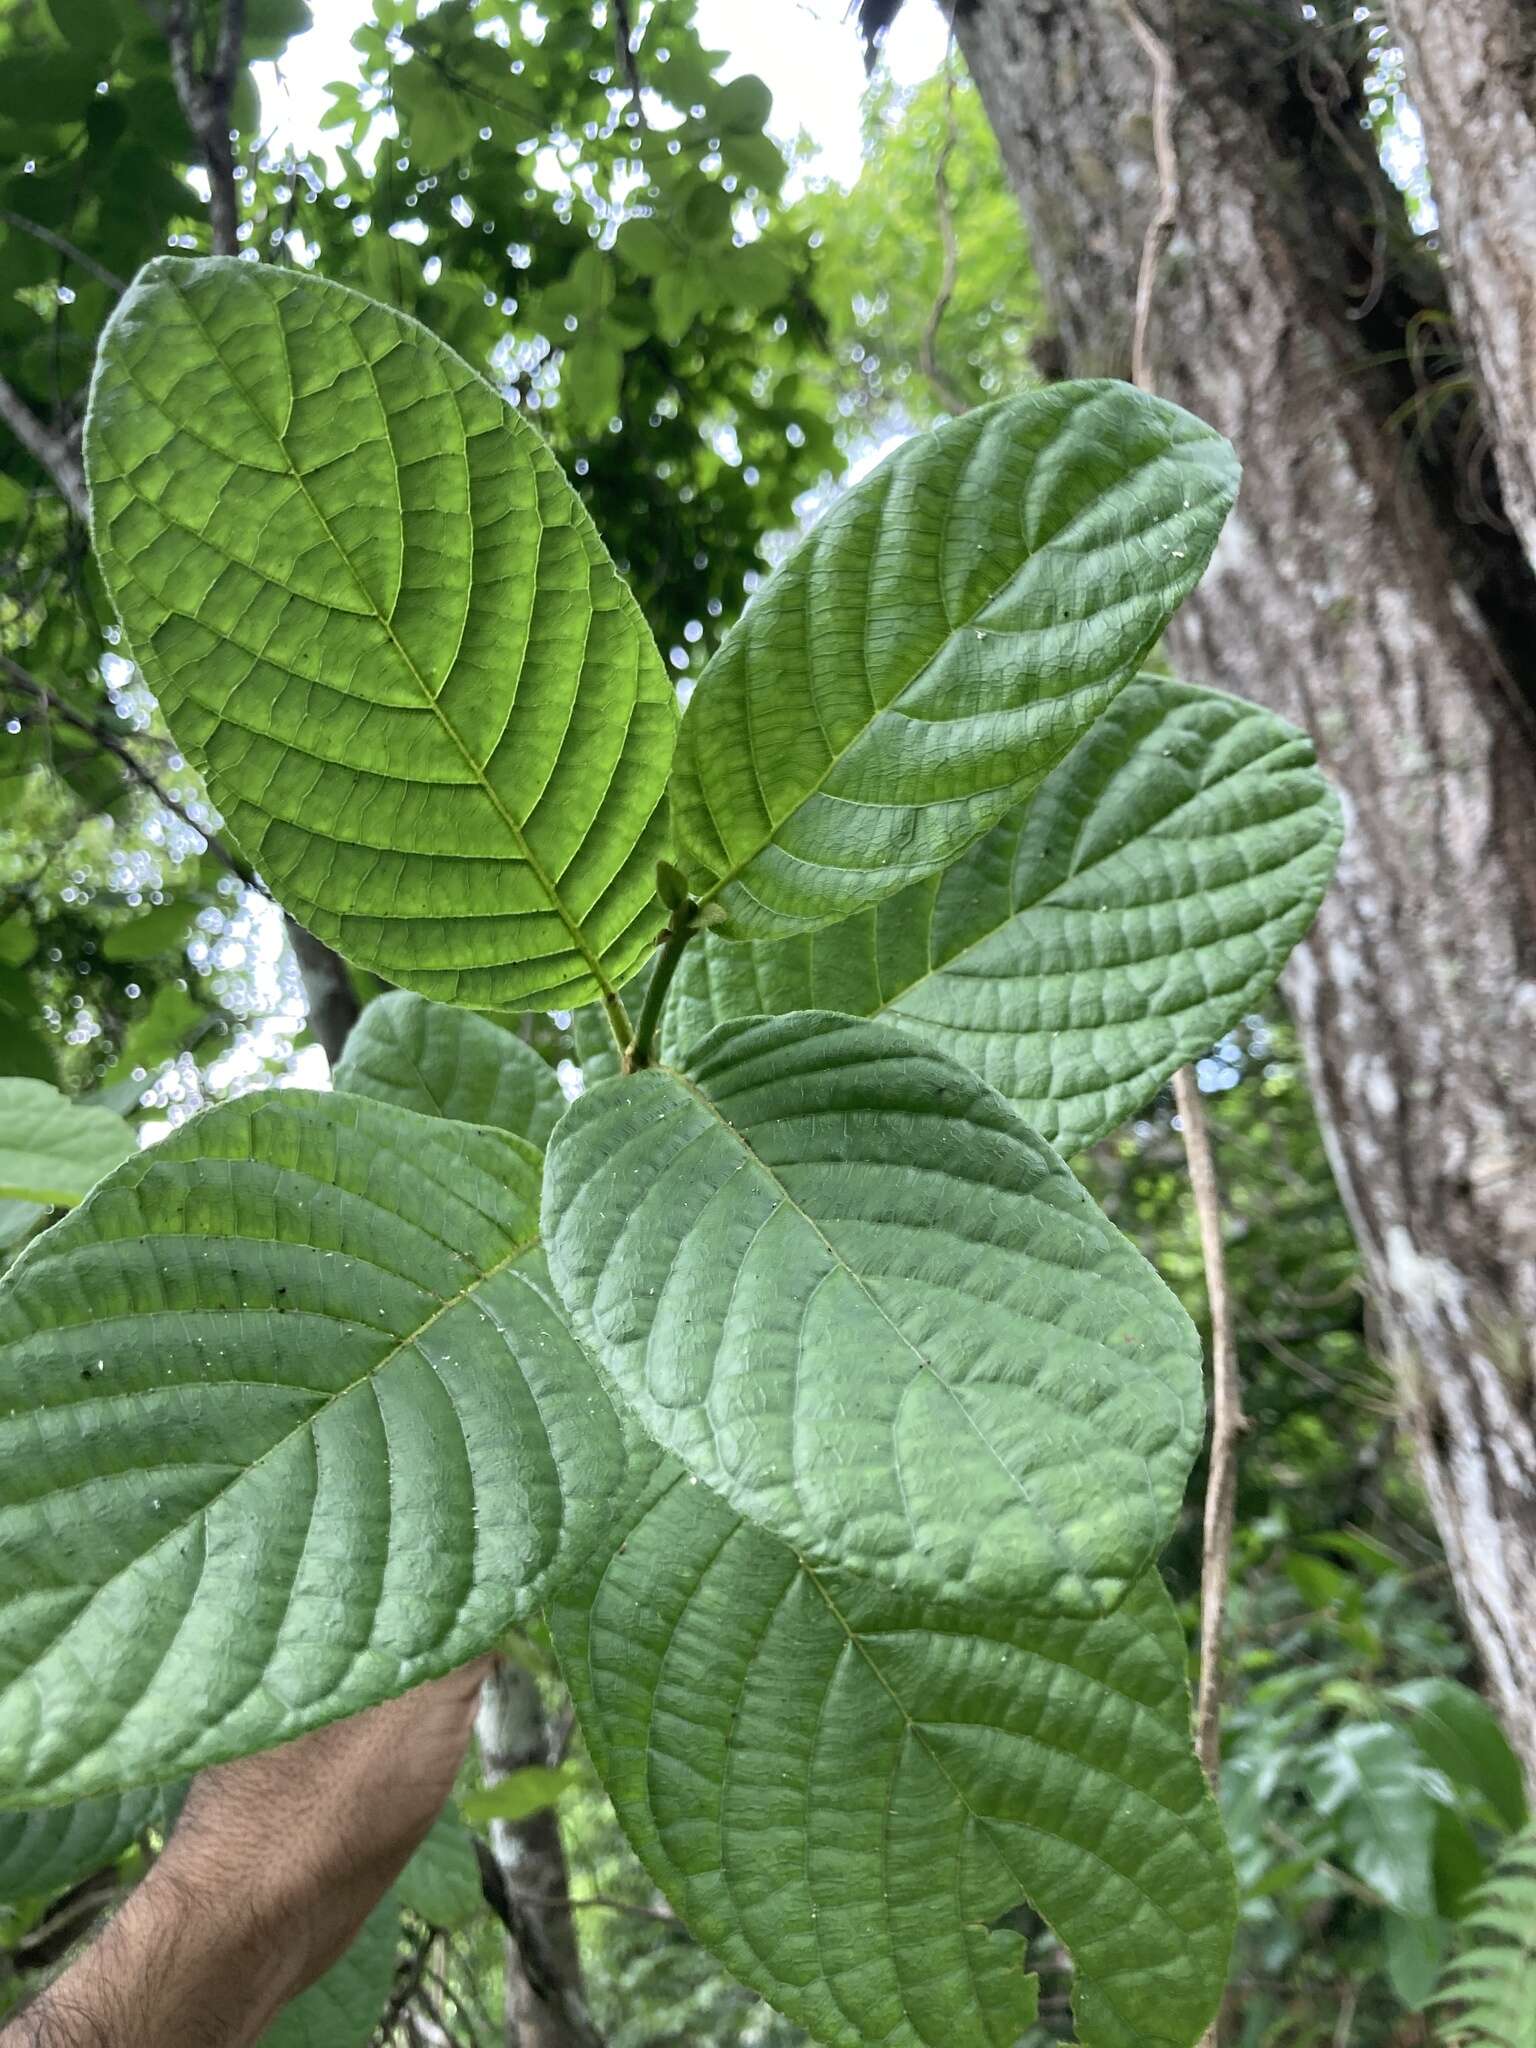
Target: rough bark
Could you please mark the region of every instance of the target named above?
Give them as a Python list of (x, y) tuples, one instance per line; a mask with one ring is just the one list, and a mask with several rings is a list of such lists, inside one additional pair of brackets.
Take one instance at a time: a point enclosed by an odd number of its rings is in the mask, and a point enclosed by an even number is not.
[[(556, 1816), (547, 1809), (518, 1822), (491, 1822), (491, 1848), (499, 1878), (499, 1903), (508, 1928), (506, 2008), (508, 2048), (602, 2048), (602, 2041), (586, 2010), (574, 1920), (568, 1905), (568, 1871)], [(550, 1730), (537, 1682), (528, 1671), (507, 1659), (499, 1659), (483, 1693), (476, 1727), (486, 1781), (492, 1785), (519, 1769), (551, 1763)]]
[[(1459, 519), (1456, 466), (1467, 441), (1447, 407), (1430, 429), (1416, 413), (1403, 340), (1416, 313), (1443, 301), (1444, 284), (1411, 237), (1359, 124), (1360, 69), (1350, 58), (1347, 13), (1308, 22), (1290, 0), (1239, 10), (1215, 0), (1141, 0), (1141, 14), (1173, 54), (1181, 206), (1150, 323), (1156, 386), (1227, 432), (1246, 462), (1245, 488), (1208, 577), (1170, 633), (1170, 652), (1186, 674), (1260, 700), (1306, 727), (1345, 801), (1350, 828), (1338, 882), (1286, 977), (1338, 1180), (1354, 1219), (1386, 1343), (1412, 1416), (1426, 1484), (1491, 1693), (1534, 1781), (1536, 1769), (1536, 1457), (1531, 1329), (1536, 1310), (1536, 847), (1536, 582), (1508, 536)], [(1025, 211), (1066, 374), (1125, 373), (1141, 238), (1156, 209), (1148, 64), (1121, 11), (1099, 0), (964, 0), (956, 28)]]
[(1446, 280), (1470, 367), (1481, 387), (1507, 512), (1530, 558), (1536, 561), (1536, 10), (1528, 0), (1389, 0), (1387, 14), (1403, 51), (1409, 88), (1424, 129), (1433, 194), (1444, 241), (1451, 253)]

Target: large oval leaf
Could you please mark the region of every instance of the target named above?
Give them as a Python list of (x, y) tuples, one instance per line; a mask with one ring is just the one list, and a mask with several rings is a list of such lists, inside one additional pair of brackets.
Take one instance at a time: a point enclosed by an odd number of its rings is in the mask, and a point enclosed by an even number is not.
[(728, 910), (732, 936), (779, 939), (835, 921), (941, 869), (1041, 781), (1134, 673), (1205, 566), (1238, 484), (1231, 447), (1187, 412), (1118, 383), (1081, 381), (999, 402), (913, 438), (837, 504), (749, 607), (703, 672), (683, 723), (673, 787), (679, 837), (696, 888)]
[(425, 1118), (359, 1098), (281, 1092), (224, 1105), (127, 1162), (73, 1214), (28, 1247), (0, 1288), (0, 1800), (26, 1806), (153, 1780), (276, 1742), (392, 1695), (483, 1650), (602, 1530), (624, 1454), (617, 1418), (548, 1289), (537, 1239), (538, 1154), (510, 1135)]
[(0, 1901), (47, 1897), (63, 1891), (115, 1861), (136, 1838), (151, 1827), (167, 1827), (176, 1798), (164, 1788), (156, 1787), (76, 1802), (63, 1807), (0, 1813)]
[(542, 1149), (567, 1103), (553, 1069), (532, 1047), (508, 1030), (477, 1015), (403, 992), (391, 992), (370, 1002), (349, 1035), (333, 1077), (336, 1089), (372, 1097), (423, 1114), (505, 1130)]
[(888, 1018), (978, 1071), (1043, 1135), (1065, 1152), (1095, 1141), (1144, 1104), (1176, 1067), (1203, 1052), (1261, 997), (1310, 923), (1331, 877), (1342, 830), (1339, 808), (1302, 733), (1261, 708), (1194, 686), (1149, 676), (1129, 685), (1038, 791), (945, 871), (841, 925), (774, 945), (752, 945), (708, 933), (686, 953), (663, 1015), (663, 1056), (675, 1060), (723, 1019), (812, 1008)]
[(122, 1116), (102, 1107), (74, 1102), (44, 1080), (0, 1077), (0, 1200), (44, 1207), (71, 1206), (81, 1201), (93, 1185), (134, 1150), (134, 1134)]
[(231, 831), (288, 909), (321, 938), (392, 981), (471, 1006), (521, 1008), (587, 999), (634, 967), (659, 925), (654, 862), (667, 851), (664, 794), (675, 728), (675, 696), (646, 626), (579, 501), (541, 440), (472, 370), (418, 323), (318, 277), (227, 259), (156, 258), (139, 274), (103, 335), (85, 439), (97, 551), (130, 643), (179, 741), (198, 761)]
[(550, 1142), (542, 1213), (551, 1274), (578, 1327), (645, 1428), (736, 1508), (809, 1555), (946, 1599), (1005, 1601), (1013, 1612), (1092, 1612), (1114, 1605), (1166, 1536), (1201, 1436), (1202, 1394), (1199, 1340), (1178, 1303), (1047, 1146), (970, 1072), (881, 1025), (804, 1012), (723, 1025), (698, 1048), (684, 1073), (658, 1068), (601, 1083), (573, 1105)]
[(1073, 1953), (1077, 2038), (1088, 2048), (1188, 2048), (1216, 2011), (1235, 1919), (1232, 1880), (1216, 1811), (1191, 1749), (1183, 1633), (1154, 1571), (1137, 1581), (1114, 1616), (1085, 1623), (933, 1608), (842, 1573), (817, 1571), (684, 1477), (669, 1459), (612, 1560), (568, 1587), (552, 1608), (554, 1639), (596, 1765), (643, 1863), (700, 1940), (826, 2048), (1006, 2048), (1027, 2030), (1036, 2006), (1019, 1934), (993, 1925), (1027, 1898)]

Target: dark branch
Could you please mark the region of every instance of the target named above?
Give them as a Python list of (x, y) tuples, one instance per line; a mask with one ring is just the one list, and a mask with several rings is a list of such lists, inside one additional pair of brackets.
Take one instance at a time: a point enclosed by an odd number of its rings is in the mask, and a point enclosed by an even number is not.
[(71, 511), (83, 522), (88, 520), (88, 500), (77, 440), (73, 434), (58, 432), (39, 419), (9, 382), (0, 375), (0, 417), (29, 454), (46, 471)]
[(182, 111), (199, 149), (210, 182), (209, 208), (214, 254), (231, 255), (238, 253), (238, 200), (231, 135), (231, 110), (243, 49), (245, 0), (223, 0), (212, 62), (208, 69), (199, 68), (188, 0), (172, 0), (167, 20), (167, 39), (172, 74)]

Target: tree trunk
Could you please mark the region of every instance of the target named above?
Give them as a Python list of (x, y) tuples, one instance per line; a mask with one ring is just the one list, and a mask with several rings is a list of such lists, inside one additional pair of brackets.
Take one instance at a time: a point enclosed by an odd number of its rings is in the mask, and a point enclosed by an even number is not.
[[(574, 1920), (568, 1906), (568, 1872), (555, 1813), (546, 1809), (518, 1822), (493, 1821), (490, 1832), (508, 1931), (506, 1947), (506, 2015), (508, 2048), (602, 2048), (602, 2042), (585, 2009)], [(493, 1785), (519, 1769), (551, 1763), (549, 1728), (537, 1682), (527, 1670), (506, 1659), (498, 1659), (493, 1676), (486, 1682), (476, 1723), (486, 1783)]]
[(285, 920), (289, 941), (293, 949), (307, 1003), (309, 1028), (333, 1070), (362, 1008), (345, 962), (329, 947), (290, 917)]
[(1525, 0), (1389, 0), (1388, 15), (1404, 54), (1409, 89), (1423, 126), (1442, 237), (1453, 258), (1446, 271), (1450, 295), (1472, 368), (1483, 392), (1506, 509), (1530, 559), (1536, 560), (1536, 10)]
[[(1534, 1782), (1536, 1774), (1536, 1471), (1531, 1331), (1536, 1289), (1536, 579), (1508, 533), (1461, 519), (1470, 398), (1459, 388), (1432, 412), (1418, 401), (1405, 346), (1417, 315), (1444, 302), (1444, 284), (1412, 236), (1360, 122), (1370, 51), (1347, 6), (1306, 19), (1291, 0), (1235, 9), (1224, 0), (1139, 0), (1140, 14), (1172, 54), (1180, 224), (1158, 277), (1149, 355), (1157, 387), (1230, 435), (1246, 464), (1245, 487), (1207, 579), (1168, 635), (1183, 672), (1263, 702), (1307, 728), (1345, 801), (1349, 830), (1338, 882), (1286, 976), (1334, 1166), (1355, 1225), (1449, 1561), (1493, 1697)], [(1125, 374), (1142, 237), (1157, 204), (1149, 64), (1120, 0), (962, 0), (955, 27), (1020, 197), (1067, 374)]]

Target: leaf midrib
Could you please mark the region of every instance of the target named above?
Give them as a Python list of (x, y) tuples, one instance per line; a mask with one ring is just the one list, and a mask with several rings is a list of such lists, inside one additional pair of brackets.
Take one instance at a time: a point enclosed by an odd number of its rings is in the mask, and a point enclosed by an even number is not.
[[(60, 1642), (116, 1584), (192, 1526), (203, 1525), (216, 1505), (295, 1441), (311, 1431), (328, 1412), (362, 1386), (372, 1384), (401, 1354), (414, 1345), (438, 1322), (540, 1243), (538, 1230), (514, 1243), (500, 1258), (472, 1276), (454, 1296), (439, 1299), (439, 1305), (411, 1331), (399, 1337), (377, 1361), (318, 1403), (256, 1458), (243, 1465), (189, 1515), (171, 1524), (153, 1543), (130, 1558), (91, 1589), (87, 1601), (33, 1661), (56, 1650)], [(84, 1757), (77, 1757), (67, 1768), (77, 1770)], [(10, 1684), (0, 1689), (0, 1700), (12, 1689)]]
[[(1138, 831), (1131, 840), (1122, 841), (1081, 864), (1072, 866), (1039, 895), (1014, 899), (1014, 868), (1018, 855), (1018, 843), (1027, 827), (1027, 816), (1020, 819), (1009, 858), (1008, 909), (997, 922), (941, 960), (935, 960), (931, 940), (933, 919), (944, 873), (908, 887), (930, 887), (933, 896), (925, 908), (924, 947), (927, 963), (921, 972), (887, 992), (880, 975), (877, 921), (881, 913), (900, 901), (900, 894), (855, 915), (870, 920), (872, 966), (876, 985), (880, 993), (880, 1006), (870, 1014), (875, 1019), (904, 1016), (898, 1004), (958, 970), (963, 973), (963, 963), (973, 954), (991, 944), (1014, 925), (1051, 906), (1066, 889), (1124, 853), (1127, 846), (1140, 839), (1155, 836), (1151, 831)], [(1155, 822), (1158, 833), (1181, 811), (1211, 795), (1223, 783), (1262, 767), (1265, 756), (1256, 761), (1245, 763), (1231, 775), (1213, 783), (1203, 783), (1159, 816)], [(840, 927), (831, 926), (806, 935), (807, 944), (814, 948)], [(1134, 907), (1155, 910), (1190, 898), (1177, 896)], [(1085, 970), (1072, 966), (1051, 971), (1058, 979), (1078, 975)], [(723, 939), (717, 943), (746, 950), (752, 941)], [(1287, 859), (1285, 866), (1315, 849), (1310, 847)], [(1284, 912), (1266, 913), (1263, 923), (1272, 923)], [(1318, 800), (1315, 794), (1297, 810), (1311, 809)], [(1072, 749), (1057, 764), (1057, 769), (1064, 768)], [(1224, 944), (1227, 935), (1223, 933), (1212, 945)], [(1046, 785), (1042, 782), (1038, 794), (1043, 794)], [(1266, 824), (1282, 821), (1266, 820)]]
[[(747, 868), (776, 842), (781, 827), (824, 789), (825, 784), (851, 751), (886, 714), (899, 711), (901, 700), (928, 675), (949, 642), (957, 635), (973, 627), (976, 620), (1005, 593), (1025, 566), (1056, 545), (1092, 507), (1083, 508), (1033, 550), (1028, 550), (999, 585), (956, 621), (944, 609), (945, 630), (920, 664), (877, 709), (867, 724), (860, 726), (843, 747), (833, 753), (816, 779), (777, 820), (770, 817), (769, 831), (747, 853), (729, 864), (726, 872), (714, 880), (698, 899), (701, 905), (713, 901), (725, 887), (737, 881)], [(1122, 488), (1136, 474), (1166, 459), (1184, 444), (1173, 443), (1124, 472), (1116, 488)], [(1121, 666), (1134, 675), (1160, 635), (1155, 633)], [(743, 663), (745, 667), (748, 642), (745, 629), (755, 622), (748, 613), (734, 631), (742, 634)], [(724, 647), (698, 678), (700, 689), (708, 685), (710, 670), (726, 651)], [(889, 482), (876, 516), (876, 527), (883, 522), (891, 486)], [(749, 743), (748, 752), (761, 791), (755, 755)], [(1103, 687), (1104, 678), (1077, 687)], [(702, 773), (697, 774), (700, 793), (704, 795), (704, 779)], [(750, 708), (751, 697), (748, 692), (745, 700)], [(937, 601), (943, 609), (942, 593)]]
[[(802, 1220), (823, 1245), (837, 1269), (845, 1274), (922, 1370), (928, 1372), (1044, 1532), (1061, 1561), (1064, 1577), (1083, 1580), (1083, 1568), (1074, 1564), (1053, 1521), (1043, 1516), (1023, 1481), (1008, 1466), (965, 1407), (957, 1392), (873, 1295), (863, 1277), (856, 1272), (828, 1238), (817, 1221), (796, 1202), (785, 1185), (740, 1130), (729, 1121), (705, 1091), (679, 1070), (665, 1068), (708, 1112), (767, 1179), (784, 1205)], [(898, 1465), (893, 1468), (905, 1502), (905, 1491)], [(906, 1519), (914, 1539), (918, 1533), (909, 1511)], [(913, 1382), (909, 1382), (901, 1397), (903, 1401)]]
[[(440, 727), (456, 749), (475, 782), (505, 826), (519, 854), (532, 872), (604, 995), (613, 996), (614, 988), (594, 951), (523, 832), (452, 723), (394, 629), (368, 589), (350, 555), (309, 490), (306, 479), (293, 460), (284, 438), (271, 430), (254, 399), (211, 334), (189, 294), (172, 284), (208, 347), (262, 431), (276, 442), (288, 473), (368, 608), (366, 615), (382, 629)], [(347, 335), (369, 380), (384, 428), (384, 437), (398, 494), (398, 465), (387, 413), (372, 366), (348, 326)], [(279, 306), (274, 303), (279, 341), (287, 365), (287, 343)], [(456, 415), (458, 396), (450, 391)], [(469, 590), (473, 589), (473, 550)], [(406, 526), (402, 509), (402, 537)]]

